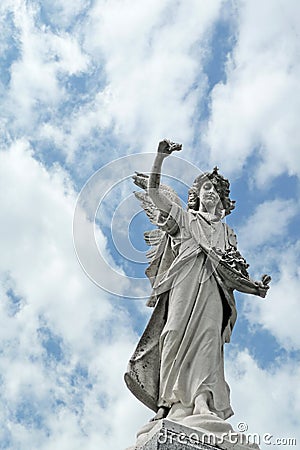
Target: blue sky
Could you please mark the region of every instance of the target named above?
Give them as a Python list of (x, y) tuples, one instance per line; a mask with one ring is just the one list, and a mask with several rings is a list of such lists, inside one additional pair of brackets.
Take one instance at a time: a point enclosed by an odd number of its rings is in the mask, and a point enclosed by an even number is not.
[[(231, 387), (234, 415), (230, 423), (248, 422), (249, 431), (281, 438), (300, 438), (299, 340), (299, 193), (300, 159), (299, 29), (300, 7), (298, 0), (233, 1), (227, 0), (73, 0), (2, 0), (0, 7), (0, 90), (1, 100), (0, 127), (1, 239), (0, 284), (0, 449), (31, 450), (123, 449), (133, 443), (135, 433), (153, 415), (126, 390), (122, 379), (127, 363), (151, 311), (144, 304), (150, 286), (144, 276), (146, 247), (143, 242), (143, 233), (149, 226), (132, 194), (134, 188), (129, 175), (135, 170), (149, 170), (158, 141), (166, 137), (183, 144), (183, 152), (166, 162), (164, 179), (177, 189), (183, 200), (197, 170), (212, 169), (216, 164), (231, 181), (231, 197), (237, 200), (237, 208), (226, 221), (237, 231), (240, 250), (249, 262), (251, 275), (256, 278), (266, 271), (273, 276), (267, 300), (237, 293), (238, 320), (231, 343), (226, 349), (226, 376)], [(84, 187), (77, 214), (76, 252), (73, 243), (73, 220), (77, 197)]]

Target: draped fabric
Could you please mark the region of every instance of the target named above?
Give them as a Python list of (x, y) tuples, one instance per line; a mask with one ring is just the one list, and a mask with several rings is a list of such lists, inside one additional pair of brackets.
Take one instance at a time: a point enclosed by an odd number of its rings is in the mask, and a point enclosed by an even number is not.
[(211, 218), (205, 213), (184, 211), (175, 204), (170, 213), (178, 225), (178, 233), (172, 237), (173, 261), (167, 271), (154, 282), (154, 293), (159, 301), (151, 319), (129, 364), (128, 373), (124, 376), (128, 386), (137, 397), (152, 409), (156, 410), (160, 406), (171, 406), (178, 403), (193, 410), (197, 397), (204, 392), (209, 394), (209, 409), (224, 420), (233, 414), (230, 406), (229, 389), (224, 377), (223, 344), (229, 340), (236, 316), (233, 292), (224, 285), (210, 259), (199, 243), (208, 248), (218, 248), (223, 251), (232, 245), (230, 235), (232, 230), (215, 217)]

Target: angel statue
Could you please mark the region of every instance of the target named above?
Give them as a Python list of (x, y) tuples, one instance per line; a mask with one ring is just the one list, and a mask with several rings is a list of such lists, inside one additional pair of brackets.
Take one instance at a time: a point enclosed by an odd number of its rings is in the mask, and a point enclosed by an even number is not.
[(143, 431), (148, 431), (159, 419), (166, 418), (194, 427), (202, 426), (204, 417), (223, 421), (233, 414), (230, 402), (230, 392), (224, 376), (223, 345), (229, 341), (237, 317), (233, 290), (265, 297), (269, 287), (270, 277), (264, 274), (260, 281), (253, 281), (247, 272), (248, 265), (237, 249), (236, 237), (233, 230), (221, 220), (235, 208), (234, 202), (229, 198), (230, 184), (214, 167), (212, 172), (202, 173), (195, 180), (188, 193), (188, 208), (184, 210), (178, 197), (174, 190), (160, 183), (162, 163), (172, 152), (181, 150), (181, 145), (164, 139), (159, 145), (150, 176), (138, 173), (134, 177), (134, 183), (145, 190), (135, 193), (147, 214), (157, 228), (145, 234), (146, 242), (152, 247), (149, 253), (150, 263), (146, 271), (153, 288), (148, 305), (155, 308), (148, 324), (129, 363), (125, 378), (127, 386), (137, 398), (157, 414)]

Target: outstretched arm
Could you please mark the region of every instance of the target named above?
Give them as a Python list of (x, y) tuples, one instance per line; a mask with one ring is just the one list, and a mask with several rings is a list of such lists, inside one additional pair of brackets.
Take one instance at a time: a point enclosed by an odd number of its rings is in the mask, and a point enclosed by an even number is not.
[(159, 187), (160, 185), (161, 171), (163, 160), (168, 156), (174, 151), (178, 151), (182, 148), (181, 144), (177, 144), (167, 140), (162, 140), (159, 144), (157, 152), (152, 168), (149, 180), (148, 193), (151, 199), (158, 209), (164, 213), (168, 215), (170, 213), (172, 206), (172, 202), (160, 191)]
[(266, 275), (263, 275), (260, 281), (258, 281), (254, 282), (254, 286), (252, 287), (238, 288), (239, 291), (244, 293), (251, 294), (259, 296), (263, 298), (265, 298), (267, 294), (269, 288), (269, 284), (271, 280), (271, 276), (264, 274)]

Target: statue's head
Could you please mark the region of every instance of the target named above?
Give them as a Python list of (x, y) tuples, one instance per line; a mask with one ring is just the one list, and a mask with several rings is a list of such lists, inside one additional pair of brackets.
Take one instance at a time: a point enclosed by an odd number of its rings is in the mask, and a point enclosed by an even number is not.
[(200, 196), (201, 188), (205, 185), (212, 185), (216, 194), (217, 194), (219, 198), (217, 203), (216, 214), (222, 217), (228, 215), (235, 207), (235, 201), (232, 201), (229, 197), (230, 189), (230, 185), (229, 180), (224, 178), (223, 176), (218, 173), (218, 169), (219, 168), (215, 167), (212, 172), (207, 172), (200, 175), (195, 179), (193, 184), (189, 191), (188, 196), (188, 209), (198, 211), (200, 207)]

